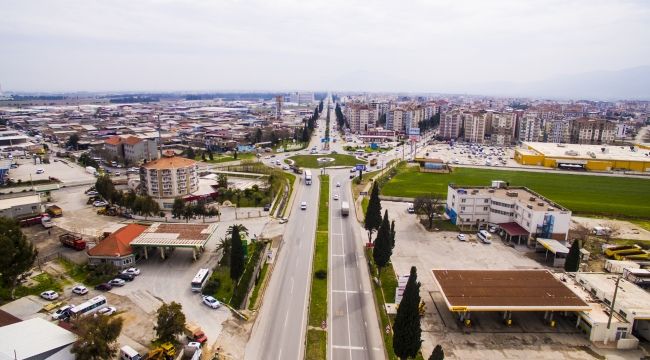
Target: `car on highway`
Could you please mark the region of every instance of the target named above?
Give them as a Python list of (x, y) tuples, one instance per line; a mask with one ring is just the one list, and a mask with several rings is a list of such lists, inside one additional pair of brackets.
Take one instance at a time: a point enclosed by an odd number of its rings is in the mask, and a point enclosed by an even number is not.
[(307, 202), (303, 202), (305, 201), (301, 202), (301, 206), (300, 206), (302, 210), (306, 210), (307, 208)]
[(336, 187), (340, 187), (341, 186), (340, 182), (337, 182), (336, 185)]
[(101, 315), (109, 316), (114, 314), (118, 311), (117, 310), (115, 307), (109, 306), (107, 307), (105, 307), (98, 310), (98, 314)]
[(130, 274), (136, 276), (138, 276), (140, 273), (140, 269), (133, 267), (126, 269), (121, 272), (124, 274)]
[(203, 296), (202, 298), (202, 302), (206, 305), (213, 309), (216, 309), (220, 307), (221, 305), (219, 301), (213, 297), (211, 296)]
[(115, 286), (119, 287), (124, 286), (126, 282), (123, 280), (118, 278), (114, 278), (108, 282), (111, 286), (115, 287)]
[(95, 290), (106, 291), (108, 291), (112, 289), (112, 285), (108, 283), (102, 283), (95, 286)]
[(467, 236), (464, 234), (458, 234), (457, 237), (460, 241), (467, 241)]
[(339, 200), (339, 195), (337, 194), (336, 193), (333, 197), (334, 200)]
[(58, 298), (59, 296), (60, 295), (56, 292), (52, 290), (48, 290), (43, 292), (39, 295), (44, 299), (49, 300), (54, 300)]
[(66, 318), (70, 316), (70, 311), (73, 307), (70, 305), (64, 305), (55, 311), (52, 315), (52, 319), (55, 320), (60, 320)]
[(291, 168), (287, 165), (283, 165), (282, 168), (284, 170), (288, 170)]
[(88, 293), (88, 289), (84, 286), (82, 285), (76, 285), (72, 290), (73, 293), (79, 295), (84, 295)]

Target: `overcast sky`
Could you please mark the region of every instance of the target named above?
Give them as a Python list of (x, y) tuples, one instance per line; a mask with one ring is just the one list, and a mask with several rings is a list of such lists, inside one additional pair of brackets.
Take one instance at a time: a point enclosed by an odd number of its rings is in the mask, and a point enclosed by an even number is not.
[(597, 70), (616, 70), (650, 64), (650, 1), (603, 0), (517, 0), (495, 1), (331, 0), (321, 1), (299, 0), (189, 0), (185, 1), (145, 0), (42, 0), (0, 0), (0, 80), (3, 90), (21, 91), (250, 90), (321, 90), (420, 91), (445, 92), (477, 84), (503, 81), (526, 82)]

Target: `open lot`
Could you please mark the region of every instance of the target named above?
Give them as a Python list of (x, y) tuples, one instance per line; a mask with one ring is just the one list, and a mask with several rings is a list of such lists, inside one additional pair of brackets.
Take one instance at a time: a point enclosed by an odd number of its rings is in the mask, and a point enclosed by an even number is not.
[[(11, 169), (9, 173), (9, 177), (15, 179), (16, 181), (20, 180), (27, 185), (30, 180), (47, 180), (50, 176), (59, 179), (63, 184), (72, 183), (77, 183), (85, 181), (95, 183), (95, 177), (87, 172), (80, 166), (72, 163), (68, 160), (63, 161), (59, 160), (55, 161), (51, 160), (50, 164), (36, 164), (31, 160), (21, 160), (17, 160), (19, 165), (16, 169)], [(42, 169), (45, 171), (41, 174), (37, 174), (37, 169)]]
[(489, 186), (492, 179), (507, 181), (512, 186), (525, 186), (577, 213), (608, 215), (616, 217), (650, 218), (650, 179), (630, 178), (603, 176), (514, 171), (468, 168), (454, 168), (453, 172), (448, 174), (426, 173), (419, 172), (417, 167), (410, 167), (396, 176), (382, 188), (383, 195), (391, 196), (414, 197), (421, 195), (438, 194), (446, 197), (447, 184)]
[(511, 147), (485, 146), (480, 147), (482, 151), (478, 151), (476, 146), (472, 147), (468, 144), (455, 144), (453, 147), (446, 144), (436, 144), (432, 145), (427, 145), (417, 150), (417, 157), (436, 158), (440, 159), (447, 163), (467, 165), (488, 166), (494, 166), (523, 167), (519, 164), (514, 160), (514, 149)]
[[(366, 160), (359, 159), (355, 157), (350, 155), (340, 154), (328, 154), (324, 155), (298, 155), (287, 158), (295, 162), (296, 166), (304, 168), (317, 168), (333, 166), (353, 166), (357, 164), (365, 164)], [(335, 161), (320, 162), (316, 159), (320, 158), (331, 158)], [(291, 162), (288, 162), (285, 160), (286, 164)]]
[[(545, 268), (542, 264), (530, 258), (530, 252), (525, 248), (512, 248), (505, 245), (497, 238), (490, 246), (477, 242), (472, 235), (467, 243), (458, 241), (455, 232), (427, 232), (414, 215), (407, 213), (408, 203), (382, 201), (382, 209), (387, 209), (391, 219), (396, 219), (396, 243), (391, 260), (397, 276), (407, 274), (411, 266), (416, 266), (419, 280), (422, 284), (420, 294), (426, 305), (426, 313), (422, 321), (423, 354), (429, 355), (436, 344), (442, 344), (447, 359), (598, 359), (586, 336), (576, 331), (571, 320), (561, 318), (556, 329), (550, 328), (543, 323), (541, 313), (518, 313), (513, 317), (514, 323), (511, 327), (504, 326), (497, 313), (478, 313), (473, 315), (473, 325), (471, 329), (464, 329), (446, 306), (434, 281), (430, 269), (522, 269)], [(638, 359), (640, 351), (631, 351), (621, 358)]]

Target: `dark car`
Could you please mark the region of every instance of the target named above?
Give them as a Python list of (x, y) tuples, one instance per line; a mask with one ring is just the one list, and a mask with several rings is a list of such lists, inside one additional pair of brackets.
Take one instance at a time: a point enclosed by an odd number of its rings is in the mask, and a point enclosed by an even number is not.
[(127, 273), (118, 273), (115, 277), (119, 279), (121, 279), (125, 281), (129, 281), (129, 282), (134, 280), (135, 276)]
[(96, 286), (95, 287), (96, 290), (104, 291), (108, 291), (112, 289), (112, 285), (111, 285), (108, 283), (103, 283)]
[(264, 211), (269, 211), (271, 207), (271, 204), (265, 204), (263, 208)]

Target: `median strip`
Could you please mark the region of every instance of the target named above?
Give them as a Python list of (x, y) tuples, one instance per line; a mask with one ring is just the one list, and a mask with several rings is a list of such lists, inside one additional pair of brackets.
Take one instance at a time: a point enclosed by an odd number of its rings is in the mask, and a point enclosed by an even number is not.
[(306, 340), (306, 359), (326, 359), (326, 355), (327, 335), (326, 331), (327, 307), (327, 283), (328, 255), (329, 197), (329, 175), (320, 175), (320, 185), (318, 219), (318, 223), (316, 231), (314, 252), (313, 256), (311, 288), (309, 310), (309, 319)]

